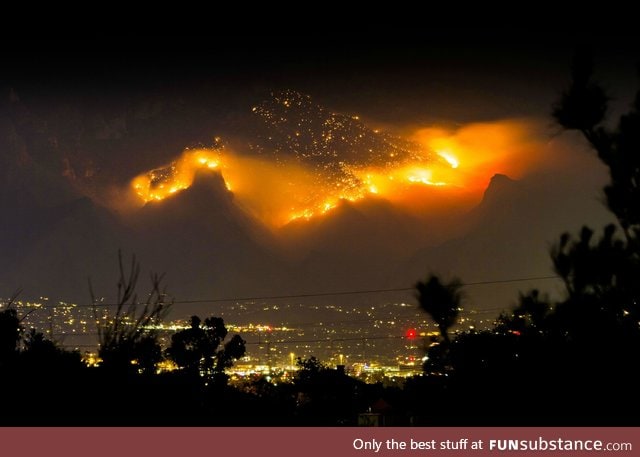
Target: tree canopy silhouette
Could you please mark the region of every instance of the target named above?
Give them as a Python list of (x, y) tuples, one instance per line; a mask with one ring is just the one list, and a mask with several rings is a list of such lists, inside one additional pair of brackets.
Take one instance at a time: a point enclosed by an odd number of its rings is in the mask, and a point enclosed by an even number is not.
[(458, 279), (454, 279), (447, 283), (443, 283), (436, 275), (431, 275), (423, 282), (421, 281), (416, 284), (417, 297), (420, 307), (430, 315), (438, 327), (439, 330), (445, 344), (450, 343), (449, 330), (456, 322), (460, 309), (462, 297), (461, 288), (462, 284)]
[(190, 327), (174, 334), (171, 339), (171, 344), (167, 351), (170, 358), (181, 368), (194, 375), (200, 374), (210, 378), (226, 380), (224, 370), (232, 366), (234, 361), (244, 356), (246, 351), (245, 342), (239, 335), (235, 335), (220, 348), (219, 347), (228, 335), (228, 331), (222, 318), (212, 317), (205, 319), (203, 327), (201, 319), (197, 316), (192, 316)]
[(606, 125), (607, 97), (603, 88), (593, 77), (593, 65), (589, 54), (583, 52), (577, 54), (574, 60), (571, 83), (554, 108), (553, 114), (558, 123), (566, 129), (580, 131), (609, 171), (609, 182), (604, 189), (608, 209), (615, 215), (623, 233), (623, 238), (616, 236), (616, 226), (612, 224), (605, 227), (601, 238), (594, 242), (594, 230), (584, 226), (576, 240), (568, 232), (562, 235), (559, 242), (552, 249), (551, 254), (555, 270), (565, 283), (569, 299), (561, 308), (569, 309), (579, 307), (584, 316), (592, 315), (596, 327), (608, 322), (615, 328), (635, 329), (640, 319), (638, 303), (640, 299), (640, 177), (640, 90), (636, 95), (629, 112), (620, 116), (616, 126), (612, 128)]
[(579, 52), (574, 59), (571, 84), (554, 107), (553, 114), (557, 122), (566, 129), (580, 131), (597, 153), (599, 159), (609, 168), (610, 182), (604, 190), (608, 207), (617, 218), (628, 240), (637, 240), (640, 228), (640, 90), (636, 95), (630, 111), (619, 118), (616, 129), (605, 126), (608, 97), (600, 84), (594, 81), (591, 56), (585, 52)]
[(14, 296), (10, 298), (6, 304), (6, 309), (0, 311), (0, 368), (9, 363), (17, 351), (22, 334), (24, 330), (18, 317), (16, 309), (11, 306), (18, 295), (14, 293)]
[(162, 358), (162, 351), (158, 341), (158, 333), (153, 327), (164, 319), (171, 305), (166, 292), (162, 287), (163, 275), (151, 274), (151, 288), (144, 301), (139, 302), (136, 290), (141, 266), (133, 255), (128, 273), (125, 268), (120, 250), (118, 254), (119, 278), (117, 284), (117, 299), (115, 305), (115, 311), (112, 315), (101, 305), (94, 292), (90, 281), (93, 314), (96, 322), (99, 340), (99, 355), (105, 368), (123, 372), (134, 370), (138, 370), (144, 373), (153, 373), (156, 365)]
[[(456, 411), (466, 407), (469, 397), (475, 392), (475, 404), (485, 417), (502, 414), (497, 407), (509, 412), (510, 422), (531, 423), (541, 416), (546, 422), (571, 419), (573, 423), (629, 423), (640, 406), (639, 376), (637, 372), (637, 349), (640, 345), (640, 201), (640, 91), (636, 96), (629, 112), (621, 116), (616, 124), (607, 123), (608, 95), (593, 77), (593, 66), (589, 54), (582, 52), (575, 57), (572, 68), (572, 81), (553, 108), (553, 116), (563, 128), (580, 131), (608, 170), (610, 179), (604, 190), (606, 205), (619, 222), (605, 226), (600, 234), (585, 225), (576, 235), (563, 233), (549, 251), (554, 270), (564, 282), (565, 296), (554, 302), (536, 290), (521, 295), (511, 311), (500, 316), (491, 330), (459, 332), (451, 342), (447, 336), (448, 330), (455, 321), (459, 300), (459, 283), (443, 284), (435, 275), (416, 285), (420, 306), (432, 316), (440, 331), (444, 345), (433, 345), (428, 351), (429, 360), (425, 365), (426, 376), (410, 384), (410, 388), (422, 385), (431, 393), (425, 396), (412, 393), (425, 409), (441, 406), (440, 411)], [(510, 407), (514, 399), (522, 399), (515, 408)], [(588, 402), (582, 392), (589, 392)]]

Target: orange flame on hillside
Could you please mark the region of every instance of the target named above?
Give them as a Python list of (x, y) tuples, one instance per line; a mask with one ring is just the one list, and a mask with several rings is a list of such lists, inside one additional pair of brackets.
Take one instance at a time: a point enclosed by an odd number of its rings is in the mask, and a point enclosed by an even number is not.
[(185, 150), (179, 159), (164, 168), (159, 168), (137, 176), (132, 181), (132, 186), (135, 192), (145, 203), (151, 201), (159, 201), (164, 199), (179, 191), (186, 189), (192, 185), (197, 169), (209, 169), (211, 170), (220, 168), (221, 159), (218, 153), (214, 151), (206, 149), (198, 149), (196, 150)]
[(211, 170), (222, 175), (228, 189), (233, 190), (235, 201), (246, 210), (270, 225), (278, 227), (299, 219), (309, 219), (326, 214), (345, 201), (355, 202), (373, 196), (402, 204), (407, 208), (422, 211), (437, 200), (440, 194), (457, 195), (468, 200), (471, 194), (478, 199), (493, 174), (504, 173), (517, 177), (526, 166), (535, 143), (529, 139), (531, 129), (523, 123), (511, 121), (469, 125), (456, 130), (430, 128), (417, 131), (413, 137), (426, 149), (425, 157), (378, 166), (344, 165), (345, 174), (338, 177), (325, 175), (300, 162), (275, 163), (263, 157), (240, 155), (230, 151), (205, 149), (185, 150), (178, 159), (166, 166), (141, 174), (132, 180), (132, 189), (142, 202), (160, 201), (190, 187), (198, 170)]

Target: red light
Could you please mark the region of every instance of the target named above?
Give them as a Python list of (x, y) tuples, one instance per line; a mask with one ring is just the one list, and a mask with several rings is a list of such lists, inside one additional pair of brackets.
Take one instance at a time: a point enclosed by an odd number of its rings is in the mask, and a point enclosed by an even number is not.
[(417, 334), (415, 329), (411, 328), (406, 331), (406, 338), (410, 339), (414, 339), (415, 338)]

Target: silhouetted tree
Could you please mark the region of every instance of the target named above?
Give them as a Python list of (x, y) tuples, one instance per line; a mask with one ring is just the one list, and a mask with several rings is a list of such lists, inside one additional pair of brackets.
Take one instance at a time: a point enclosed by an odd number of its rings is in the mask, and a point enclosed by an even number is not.
[(551, 311), (551, 305), (548, 297), (540, 294), (538, 290), (534, 289), (525, 294), (520, 293), (518, 303), (510, 313), (504, 313), (500, 315), (496, 323), (495, 329), (497, 333), (512, 333), (518, 336), (522, 336), (529, 333), (539, 335), (545, 332), (547, 325), (547, 319), (550, 315)]
[(29, 352), (45, 354), (51, 354), (56, 353), (57, 347), (53, 341), (46, 339), (43, 333), (37, 331), (33, 327), (27, 334), (24, 339), (24, 348), (25, 352)]
[(19, 341), (23, 330), (19, 320), (15, 309), (8, 309), (0, 312), (0, 357), (3, 357), (17, 351)]
[(23, 349), (21, 353), (23, 364), (27, 366), (31, 370), (36, 370), (40, 372), (52, 371), (66, 376), (71, 371), (75, 370), (76, 373), (85, 366), (82, 362), (80, 354), (76, 351), (67, 351), (60, 347), (53, 341), (46, 338), (44, 334), (32, 328), (25, 336), (23, 340)]
[[(587, 54), (578, 54), (573, 65), (571, 86), (562, 95), (553, 112), (557, 121), (565, 128), (579, 130), (597, 152), (599, 159), (609, 168), (610, 182), (605, 189), (607, 206), (616, 217), (624, 235), (618, 236), (616, 224), (607, 225), (599, 237), (590, 227), (583, 227), (576, 237), (565, 232), (550, 251), (555, 272), (563, 279), (567, 295), (555, 304), (535, 290), (521, 296), (512, 312), (502, 314), (492, 330), (462, 332), (447, 346), (448, 380), (435, 387), (438, 393), (461, 408), (470, 392), (479, 391), (481, 397), (492, 399), (482, 409), (509, 408), (513, 399), (524, 398), (525, 402), (508, 411), (512, 419), (517, 414), (534, 418), (536, 414), (545, 416), (547, 421), (558, 415), (602, 420), (634, 415), (640, 401), (635, 348), (640, 347), (639, 307), (640, 289), (640, 91), (630, 112), (622, 117), (614, 130), (604, 125), (608, 98), (601, 86), (593, 80), (591, 62)], [(434, 280), (431, 295), (446, 295), (440, 284)], [(567, 411), (555, 411), (561, 403)], [(585, 403), (584, 391), (589, 392), (589, 401)]]
[(579, 130), (597, 152), (599, 158), (609, 169), (610, 183), (604, 188), (608, 207), (617, 218), (628, 240), (638, 239), (640, 225), (640, 90), (637, 94), (631, 110), (620, 118), (616, 129), (612, 130), (604, 125), (608, 98), (600, 84), (593, 80), (593, 67), (590, 55), (584, 52), (576, 55), (573, 63), (571, 83), (554, 108), (553, 114), (558, 123), (565, 128)]
[(48, 413), (43, 411), (56, 410), (56, 418), (48, 417), (48, 420), (62, 420), (78, 413), (83, 382), (83, 378), (86, 368), (77, 352), (66, 351), (33, 329), (25, 333), (22, 322), (28, 313), (20, 318), (13, 305), (16, 295), (7, 303), (7, 309), (0, 310), (0, 390), (5, 395), (14, 395), (20, 398), (20, 408), (0, 408), (0, 424), (14, 425), (23, 423), (38, 425)]
[(553, 246), (551, 250), (551, 256), (556, 273), (563, 279), (569, 299), (575, 302), (593, 299), (602, 303), (612, 314), (629, 313), (638, 291), (637, 279), (638, 267), (636, 256), (629, 244), (615, 237), (616, 227), (612, 224), (605, 227), (603, 236), (597, 241), (593, 240), (594, 231), (584, 226), (578, 239), (574, 239), (570, 234), (566, 233), (561, 236), (559, 243)]
[(614, 130), (606, 125), (607, 96), (601, 86), (593, 80), (593, 67), (589, 54), (579, 53), (574, 60), (571, 85), (563, 94), (553, 113), (559, 124), (565, 128), (579, 130), (597, 153), (598, 157), (608, 168), (610, 180), (604, 191), (608, 208), (616, 216), (624, 235), (623, 240), (616, 236), (616, 228), (613, 224), (605, 227), (603, 235), (598, 242), (593, 242), (593, 230), (584, 227), (576, 241), (568, 234), (563, 234), (551, 253), (555, 269), (565, 282), (569, 299), (559, 307), (562, 312), (581, 311), (582, 317), (591, 316), (595, 324), (609, 322), (614, 326), (637, 327), (636, 323), (640, 320), (640, 310), (638, 304), (640, 297), (640, 186), (640, 90), (636, 95), (630, 111), (621, 116)]
[(430, 315), (438, 327), (445, 344), (450, 344), (449, 330), (456, 322), (460, 309), (462, 297), (461, 289), (462, 285), (458, 279), (454, 279), (447, 283), (442, 283), (440, 279), (434, 275), (430, 275), (426, 281), (417, 283), (415, 287), (417, 291), (417, 297), (420, 307)]
[(593, 80), (593, 64), (591, 56), (586, 49), (582, 49), (576, 55), (573, 62), (571, 71), (572, 81), (570, 87), (563, 92), (560, 99), (553, 108), (553, 115), (559, 124), (565, 128), (579, 130), (591, 141), (597, 139), (599, 135), (596, 128), (604, 119), (607, 109), (608, 97), (602, 87)]
[(0, 368), (11, 361), (17, 352), (22, 335), (24, 330), (18, 317), (16, 309), (12, 306), (18, 294), (16, 293), (9, 299), (5, 305), (5, 309), (0, 312)]
[(321, 361), (314, 356), (310, 356), (312, 357), (304, 359), (300, 357), (297, 358), (296, 363), (298, 369), (296, 373), (296, 379), (303, 382), (316, 376), (322, 371), (328, 369)]
[(99, 355), (105, 368), (123, 372), (134, 371), (153, 373), (156, 365), (162, 358), (162, 351), (158, 341), (157, 331), (153, 327), (162, 322), (172, 303), (167, 301), (167, 295), (161, 284), (163, 279), (163, 275), (151, 274), (151, 289), (146, 298), (143, 302), (139, 302), (136, 292), (136, 288), (140, 271), (140, 266), (133, 255), (128, 273), (125, 270), (120, 250), (118, 254), (119, 268), (119, 279), (117, 285), (118, 292), (113, 315), (99, 312), (100, 304), (96, 297), (90, 282), (90, 288), (94, 317), (97, 324), (99, 340)]
[(222, 318), (212, 317), (205, 319), (204, 326), (200, 326), (202, 322), (198, 316), (192, 316), (190, 328), (175, 333), (171, 339), (171, 344), (167, 351), (168, 355), (178, 366), (194, 375), (199, 374), (219, 380), (225, 379), (224, 370), (231, 367), (234, 361), (244, 356), (246, 351), (245, 342), (239, 335), (235, 335), (219, 349), (219, 347), (228, 335), (228, 331)]
[(364, 382), (355, 379), (346, 375), (343, 369), (333, 369), (328, 367), (312, 355), (309, 359), (297, 358), (298, 371), (293, 382), (296, 393), (296, 410), (298, 417), (302, 424), (313, 425), (355, 425), (358, 412), (363, 412), (371, 399), (366, 397), (367, 393)]
[(520, 293), (519, 300), (519, 305), (514, 311), (514, 316), (527, 321), (526, 326), (537, 329), (544, 327), (546, 319), (551, 311), (551, 307), (548, 296), (539, 294), (541, 293), (536, 288), (525, 294)]

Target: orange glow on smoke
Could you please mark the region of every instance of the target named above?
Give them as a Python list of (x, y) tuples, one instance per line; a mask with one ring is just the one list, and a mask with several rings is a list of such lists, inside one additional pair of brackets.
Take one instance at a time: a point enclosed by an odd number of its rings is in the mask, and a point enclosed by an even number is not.
[(309, 219), (326, 214), (345, 201), (355, 202), (370, 197), (382, 198), (415, 212), (435, 210), (439, 199), (447, 205), (479, 200), (491, 177), (498, 172), (518, 179), (530, 166), (539, 143), (532, 139), (531, 126), (517, 120), (490, 123), (472, 124), (457, 129), (425, 128), (417, 131), (411, 136), (425, 149), (424, 156), (379, 166), (346, 165), (345, 177), (329, 176), (293, 159), (278, 163), (259, 156), (240, 155), (228, 150), (186, 150), (172, 164), (138, 175), (131, 183), (132, 189), (142, 202), (160, 201), (190, 187), (198, 170), (211, 170), (222, 175), (228, 190), (233, 191), (235, 201), (247, 211), (269, 225), (279, 227), (292, 221)]
[[(186, 150), (179, 159), (166, 167), (138, 175), (132, 182), (132, 186), (135, 192), (145, 203), (151, 201), (160, 201), (177, 192), (189, 188), (193, 182), (197, 169), (208, 169), (212, 170), (220, 167), (220, 156), (214, 151), (203, 149)], [(168, 178), (163, 177), (163, 172), (170, 174)]]
[(308, 219), (325, 214), (335, 208), (343, 201), (355, 202), (372, 195), (391, 199), (408, 188), (416, 186), (444, 186), (448, 183), (443, 180), (458, 161), (451, 153), (446, 160), (431, 162), (424, 161), (392, 167), (368, 168), (356, 168), (349, 170), (355, 179), (347, 184), (326, 182), (299, 164), (289, 163), (285, 165), (272, 163), (262, 158), (242, 156), (228, 152), (199, 149), (184, 151), (180, 158), (168, 165), (137, 176), (132, 181), (132, 189), (143, 202), (160, 201), (190, 187), (198, 170), (207, 169), (221, 173), (228, 189), (233, 191), (238, 203), (259, 218), (272, 225), (280, 226), (297, 219)]
[(452, 168), (458, 168), (459, 164), (459, 161), (451, 152), (447, 151), (437, 151), (438, 155), (440, 156), (448, 162)]
[(514, 120), (468, 124), (457, 129), (429, 128), (421, 129), (414, 133), (413, 139), (432, 150), (451, 165), (457, 173), (449, 176), (452, 183), (470, 190), (484, 189), (493, 175), (497, 173), (505, 174), (513, 178), (519, 178), (527, 171), (531, 170), (535, 162), (541, 160), (541, 142), (533, 136), (537, 128), (530, 122)]

